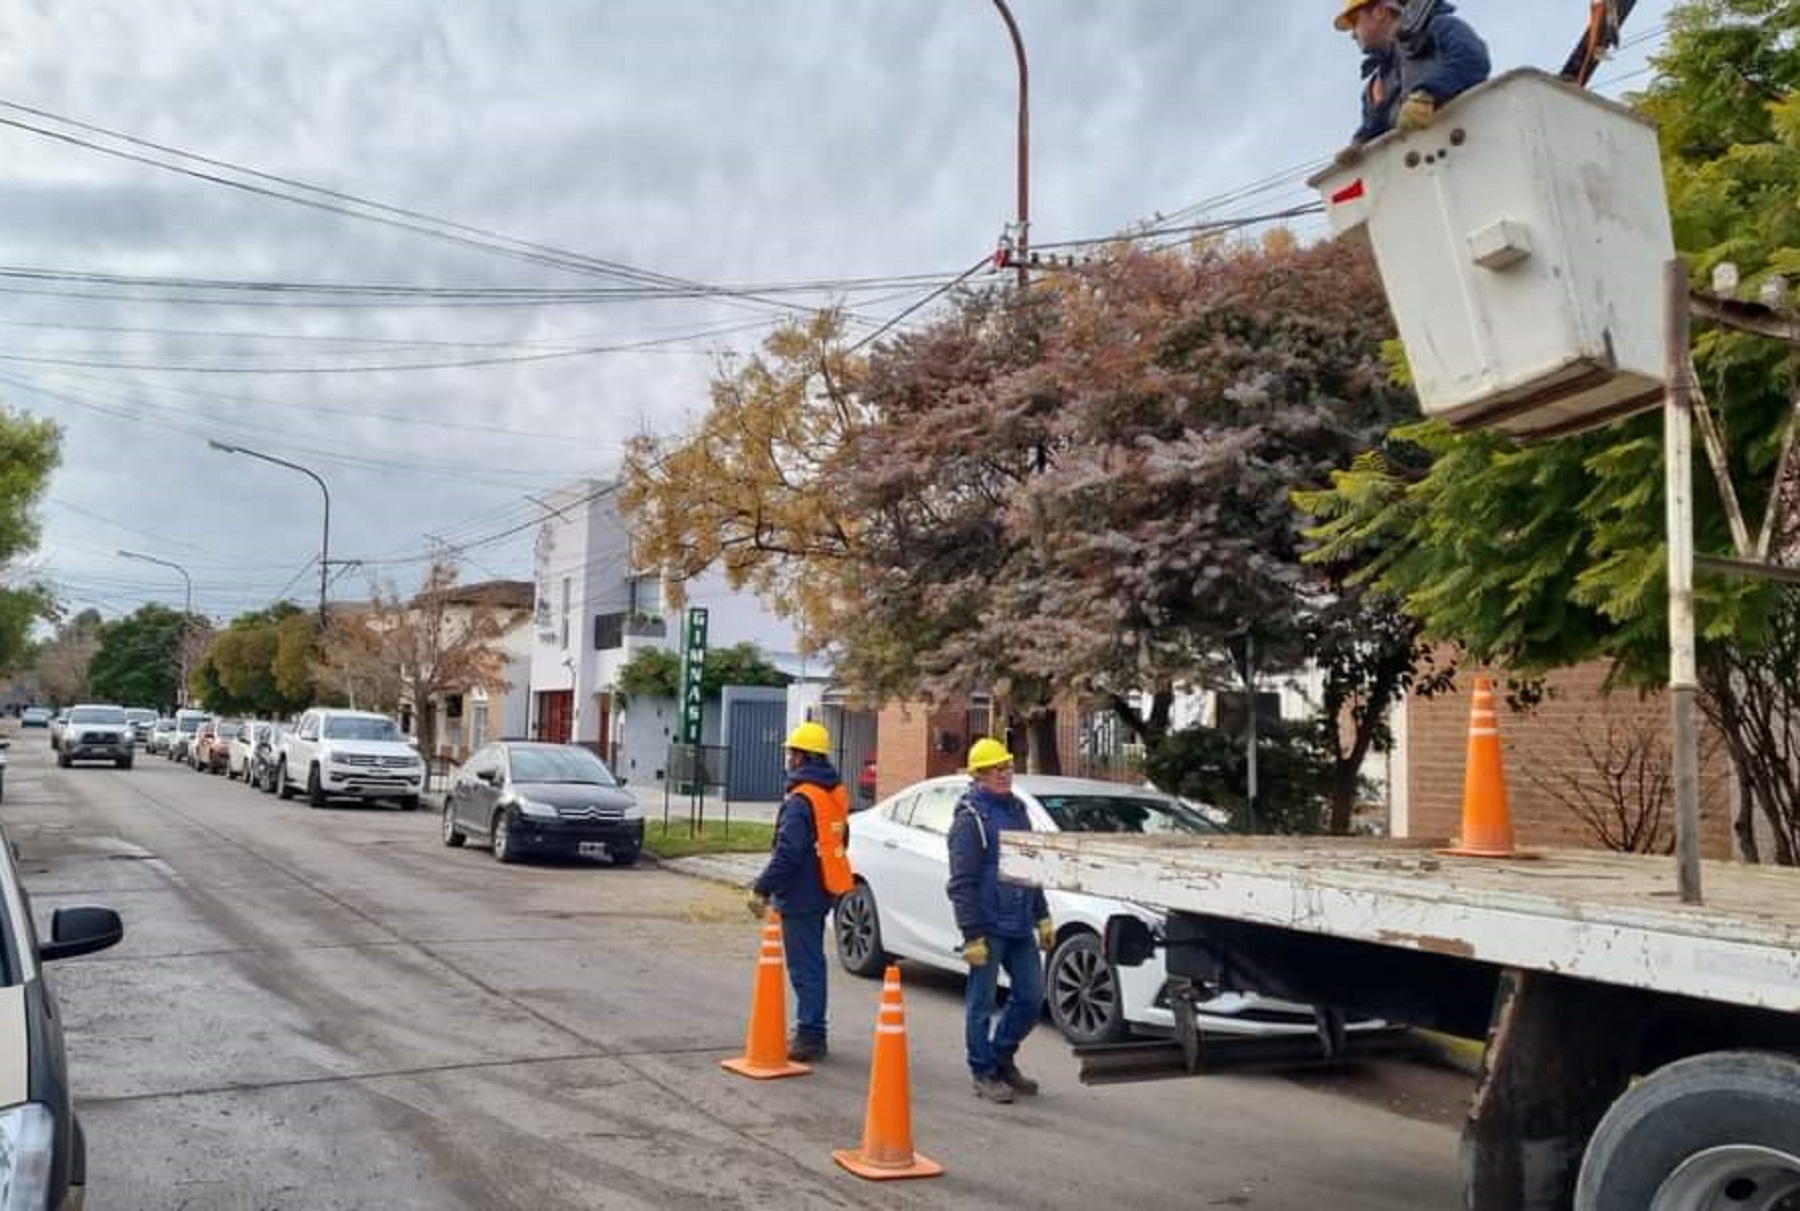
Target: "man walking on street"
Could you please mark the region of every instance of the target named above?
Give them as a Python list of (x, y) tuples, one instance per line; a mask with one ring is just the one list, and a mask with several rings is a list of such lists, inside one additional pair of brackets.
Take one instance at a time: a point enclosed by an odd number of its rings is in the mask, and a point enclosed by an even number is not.
[(771, 857), (753, 886), (750, 910), (759, 920), (765, 917), (771, 903), (780, 912), (786, 965), (796, 1001), (796, 1024), (789, 1046), (789, 1059), (801, 1063), (823, 1059), (828, 1052), (827, 1013), (827, 970), (824, 949), (825, 916), (853, 883), (847, 854), (848, 796), (830, 759), (830, 737), (823, 725), (808, 721), (795, 728), (786, 741), (788, 792), (779, 809)]
[(1361, 124), (1352, 139), (1357, 148), (1396, 129), (1409, 133), (1431, 125), (1438, 108), (1489, 78), (1491, 65), (1488, 47), (1472, 27), (1455, 14), (1455, 6), (1447, 0), (1346, 0), (1334, 24), (1338, 30), (1352, 33), (1364, 55)]
[[(1030, 831), (1031, 823), (1024, 804), (1012, 794), (1013, 756), (1000, 741), (984, 737), (971, 748), (967, 764), (974, 783), (955, 810), (948, 837), (950, 876), (947, 889), (964, 942), (960, 952), (969, 966), (965, 995), (967, 1056), (977, 1096), (1001, 1104), (1038, 1093), (1038, 1084), (1018, 1070), (1016, 1052), (1040, 1016), (1043, 998), (1043, 968), (1040, 952), (1053, 945), (1054, 933), (1045, 894), (1039, 889), (1001, 882), (999, 874), (999, 834), (1003, 831)], [(1005, 1011), (994, 1021), (998, 976), (1003, 969), (1011, 985)]]

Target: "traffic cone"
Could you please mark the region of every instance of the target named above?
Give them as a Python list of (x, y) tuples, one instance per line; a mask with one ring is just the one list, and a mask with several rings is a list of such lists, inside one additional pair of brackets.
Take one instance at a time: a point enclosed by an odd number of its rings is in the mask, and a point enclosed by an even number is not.
[(1461, 836), (1454, 846), (1441, 852), (1455, 856), (1491, 858), (1521, 858), (1534, 856), (1516, 851), (1514, 831), (1510, 816), (1492, 679), (1484, 677), (1476, 679), (1471, 709)]
[(753, 990), (744, 1056), (720, 1062), (722, 1067), (750, 1078), (761, 1080), (796, 1076), (810, 1073), (810, 1067), (788, 1060), (786, 1036), (785, 968), (780, 921), (772, 913), (764, 926)]
[(943, 1166), (914, 1152), (912, 1141), (907, 1033), (898, 966), (889, 965), (886, 970), (873, 1052), (864, 1134), (860, 1148), (833, 1151), (834, 1160), (852, 1173), (871, 1180), (935, 1177), (944, 1173)]

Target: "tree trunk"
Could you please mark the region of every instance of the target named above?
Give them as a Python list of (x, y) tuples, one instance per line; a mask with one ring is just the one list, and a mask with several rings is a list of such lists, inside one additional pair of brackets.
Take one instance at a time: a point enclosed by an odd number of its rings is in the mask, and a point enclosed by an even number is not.
[(415, 733), (418, 737), (420, 755), (428, 760), (436, 755), (436, 715), (435, 704), (428, 698), (422, 700), (415, 697), (413, 706)]
[(1058, 777), (1062, 772), (1058, 741), (1057, 712), (1053, 707), (1039, 706), (1027, 715), (1027, 730), (1029, 738), (1028, 773)]
[(1123, 695), (1111, 696), (1110, 708), (1138, 742), (1148, 748), (1153, 747), (1166, 737), (1169, 730), (1174, 700), (1174, 690), (1165, 687), (1157, 689), (1153, 694), (1150, 712), (1145, 716)]

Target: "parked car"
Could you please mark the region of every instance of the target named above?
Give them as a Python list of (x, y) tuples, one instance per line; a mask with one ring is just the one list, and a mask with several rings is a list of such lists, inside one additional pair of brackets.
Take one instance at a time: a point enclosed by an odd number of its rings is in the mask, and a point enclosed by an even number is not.
[(146, 708), (127, 708), (125, 712), (128, 722), (132, 728), (134, 742), (141, 745), (147, 745), (151, 728), (157, 720), (157, 712)]
[(48, 727), (54, 713), (49, 708), (39, 707), (26, 707), (20, 715), (22, 728)]
[(8, 755), (8, 751), (10, 747), (10, 739), (0, 738), (0, 802), (4, 801), (4, 781)]
[[(957, 951), (962, 941), (946, 891), (948, 868), (947, 836), (956, 806), (970, 784), (967, 776), (950, 776), (914, 784), (852, 818), (848, 848), (857, 883), (834, 910), (834, 932), (840, 964), (854, 974), (878, 978), (889, 959), (908, 959), (948, 971), (967, 971)], [(1163, 995), (1167, 972), (1160, 959), (1135, 968), (1113, 968), (1102, 954), (1102, 940), (1108, 917), (1129, 912), (1160, 925), (1152, 910), (1093, 896), (1052, 891), (1047, 893), (1057, 940), (1045, 967), (1046, 1000), (1051, 1020), (1073, 1045), (1121, 1041), (1133, 1032), (1167, 1034), (1175, 1030), (1174, 1016)], [(1014, 792), (1025, 804), (1035, 831), (1081, 831), (1150, 834), (1219, 834), (1224, 830), (1190, 806), (1154, 790), (1091, 780), (1021, 775), (1014, 780)], [(1319, 1028), (1313, 1008), (1244, 994), (1223, 994), (1201, 1004), (1202, 1029), (1231, 1035), (1309, 1033)]]
[(297, 789), (303, 789), (311, 807), (325, 807), (331, 798), (396, 801), (403, 810), (417, 810), (426, 772), (422, 759), (390, 717), (370, 712), (317, 708), (307, 711), (283, 741), (277, 769), (277, 788), (280, 798), (289, 799)]
[(194, 770), (216, 774), (223, 773), (227, 766), (231, 739), (241, 724), (237, 719), (208, 720), (200, 725), (192, 742), (189, 763)]
[(189, 762), (192, 745), (200, 726), (211, 718), (206, 711), (185, 708), (177, 711), (175, 718), (176, 730), (165, 753), (171, 760)]
[(228, 744), (225, 773), (229, 780), (241, 779), (249, 783), (255, 752), (258, 744), (266, 741), (271, 727), (269, 723), (261, 721), (246, 721), (234, 729)]
[(57, 749), (59, 766), (67, 768), (77, 761), (111, 760), (119, 769), (130, 769), (133, 763), (134, 747), (131, 729), (123, 708), (114, 705), (82, 704), (70, 709)]
[(175, 719), (165, 717), (157, 720), (152, 726), (146, 746), (146, 752), (150, 754), (166, 754), (177, 730)]
[(609, 859), (616, 865), (630, 866), (638, 860), (643, 845), (644, 819), (635, 800), (597, 755), (582, 746), (531, 742), (495, 742), (478, 750), (463, 764), (445, 795), (443, 843), (456, 848), (472, 836), (488, 843), (496, 860), (509, 864), (532, 852)]
[(0, 983), (7, 995), (0, 996), (0, 1053), (9, 1058), (0, 1070), (0, 1174), (5, 1206), (41, 1211), (66, 1211), (83, 1206), (86, 1185), (85, 1142), (72, 1099), (60, 1024), (62, 1017), (43, 975), (43, 964), (107, 949), (123, 939), (123, 924), (116, 912), (104, 907), (70, 906), (54, 909), (48, 941), (40, 943), (31, 914), (30, 899), (19, 876), (11, 844), (0, 835), (0, 924), (5, 962), (0, 964)]
[(62, 710), (53, 715), (48, 725), (49, 733), (49, 740), (53, 751), (57, 750), (60, 743), (62, 733), (67, 721), (68, 710)]
[(257, 789), (268, 794), (273, 794), (277, 791), (276, 776), (281, 748), (288, 729), (285, 724), (271, 723), (255, 742), (252, 753), (249, 776), (250, 783)]

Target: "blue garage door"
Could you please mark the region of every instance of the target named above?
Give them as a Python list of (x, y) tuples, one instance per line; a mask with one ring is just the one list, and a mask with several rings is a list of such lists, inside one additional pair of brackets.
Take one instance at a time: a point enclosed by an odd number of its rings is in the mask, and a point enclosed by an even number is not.
[(787, 709), (784, 698), (771, 701), (733, 701), (729, 715), (729, 734), (726, 739), (731, 751), (728, 795), (735, 801), (777, 801), (784, 795), (785, 781), (781, 749)]

